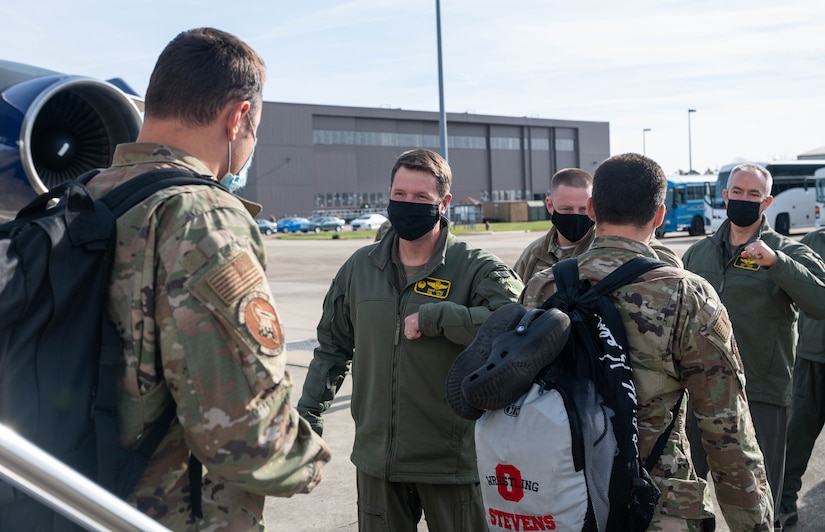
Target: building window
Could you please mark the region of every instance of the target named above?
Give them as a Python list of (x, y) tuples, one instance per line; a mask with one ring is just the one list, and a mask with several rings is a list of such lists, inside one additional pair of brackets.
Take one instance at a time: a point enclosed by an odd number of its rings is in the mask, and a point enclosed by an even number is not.
[[(435, 135), (382, 132), (333, 130), (317, 130), (313, 131), (313, 144), (322, 145), (347, 145), (414, 148), (418, 147), (436, 149), (440, 148), (440, 135)], [(473, 136), (448, 136), (448, 148), (457, 149), (474, 149), (487, 150), (487, 142), (485, 137)], [(518, 141), (520, 139), (510, 139)]]
[(491, 149), (506, 150), (521, 150), (521, 139), (516, 137), (490, 137), (490, 145)]
[(557, 138), (555, 141), (555, 147), (556, 151), (563, 152), (575, 152), (575, 139), (563, 139)]
[(531, 138), (531, 149), (534, 151), (549, 151), (550, 145), (549, 139), (545, 138)]

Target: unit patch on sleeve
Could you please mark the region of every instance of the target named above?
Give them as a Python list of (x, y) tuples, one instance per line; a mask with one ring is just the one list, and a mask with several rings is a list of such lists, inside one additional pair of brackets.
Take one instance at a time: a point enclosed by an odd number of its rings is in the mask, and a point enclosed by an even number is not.
[(279, 354), (283, 339), (282, 329), (276, 312), (265, 293), (253, 292), (248, 294), (242, 299), (238, 308), (238, 319), (240, 324), (245, 326), (250, 334), (260, 346), (263, 353), (268, 355), (275, 356)]
[(447, 280), (443, 280), (431, 277), (427, 277), (415, 283), (414, 291), (417, 293), (422, 295), (439, 299), (443, 299), (447, 298), (451, 286), (451, 282)]
[(742, 257), (741, 254), (736, 257), (733, 266), (737, 268), (753, 271), (756, 271), (760, 269), (760, 266), (751, 259)]

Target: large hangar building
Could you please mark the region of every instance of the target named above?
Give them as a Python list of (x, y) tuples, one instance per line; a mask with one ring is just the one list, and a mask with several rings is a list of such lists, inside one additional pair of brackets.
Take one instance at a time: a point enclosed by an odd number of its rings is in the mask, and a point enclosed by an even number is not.
[[(363, 211), (381, 211), (387, 207), (391, 168), (397, 156), (405, 150), (422, 147), (440, 151), (439, 113), (380, 108), (367, 108), (264, 102), (262, 123), (258, 133), (258, 142), (247, 185), (240, 194), (263, 205), (262, 217), (307, 216), (318, 211), (347, 212), (350, 218)], [(551, 176), (560, 168), (579, 167), (592, 172), (599, 163), (609, 156), (609, 123), (597, 122), (447, 113), (448, 157), (453, 173), (453, 206), (469, 198), (484, 203), (542, 200), (548, 190)]]

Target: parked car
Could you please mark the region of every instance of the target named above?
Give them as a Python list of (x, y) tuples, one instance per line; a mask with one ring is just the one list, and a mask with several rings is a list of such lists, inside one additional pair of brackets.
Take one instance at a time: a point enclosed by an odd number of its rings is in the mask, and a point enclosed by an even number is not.
[(277, 230), (280, 232), (287, 233), (289, 232), (294, 233), (300, 231), (302, 224), (308, 222), (308, 219), (303, 217), (286, 217), (288, 218), (283, 218), (277, 222)]
[(317, 233), (321, 231), (333, 231), (340, 232), (347, 223), (342, 218), (326, 216), (328, 217), (318, 217), (310, 219), (307, 223), (302, 224), (301, 231), (304, 232), (313, 232)]
[(279, 232), (286, 232), (285, 224), (290, 221), (295, 217), (284, 217), (279, 219), (278, 219), (276, 223), (278, 233)]
[(261, 234), (269, 236), (277, 232), (277, 225), (274, 223), (268, 220), (256, 218), (255, 220), (261, 233)]
[(351, 224), (352, 230), (373, 229), (378, 229), (383, 223), (387, 221), (386, 217), (380, 214), (364, 214), (352, 220)]

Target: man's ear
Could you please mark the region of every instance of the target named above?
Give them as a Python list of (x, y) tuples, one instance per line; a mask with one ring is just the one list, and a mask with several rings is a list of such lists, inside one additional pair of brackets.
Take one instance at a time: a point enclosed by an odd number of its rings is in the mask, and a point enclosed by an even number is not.
[(241, 126), (241, 122), (244, 115), (250, 111), (251, 105), (247, 99), (242, 101), (238, 101), (227, 104), (227, 115), (226, 119), (227, 127), (227, 132), (230, 141), (234, 141), (236, 139)]
[(592, 198), (592, 196), (586, 199), (586, 211), (588, 216), (591, 220), (595, 222), (597, 221), (593, 207)]
[(663, 224), (666, 213), (666, 205), (660, 205), (656, 213), (654, 220), (654, 229), (658, 228)]
[(451, 201), (452, 195), (453, 194), (449, 193), (441, 200), (439, 210), (442, 215), (445, 215), (449, 207)]
[(547, 211), (552, 215), (554, 211), (553, 212), (553, 207), (552, 200), (549, 196), (545, 198), (545, 203)]

